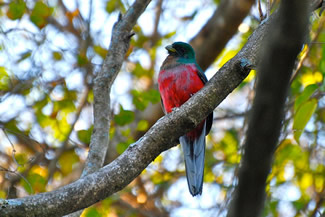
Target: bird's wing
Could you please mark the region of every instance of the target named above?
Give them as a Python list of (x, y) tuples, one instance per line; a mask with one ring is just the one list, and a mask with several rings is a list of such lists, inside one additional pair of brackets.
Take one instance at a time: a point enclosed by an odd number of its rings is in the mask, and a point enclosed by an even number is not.
[(167, 113), (165, 109), (164, 102), (163, 104), (163, 99), (161, 97), (161, 106), (164, 113), (166, 116)]
[(200, 66), (196, 63), (195, 66), (196, 64), (197, 69), (197, 73), (200, 78), (205, 85), (208, 81), (208, 80), (206, 76)]
[[(210, 114), (209, 114), (206, 120), (206, 132), (205, 136), (206, 135), (210, 132), (212, 126), (213, 118), (213, 112)], [(200, 78), (205, 85), (208, 81), (207, 77), (206, 76), (200, 66), (196, 63), (197, 71), (197, 73)]]

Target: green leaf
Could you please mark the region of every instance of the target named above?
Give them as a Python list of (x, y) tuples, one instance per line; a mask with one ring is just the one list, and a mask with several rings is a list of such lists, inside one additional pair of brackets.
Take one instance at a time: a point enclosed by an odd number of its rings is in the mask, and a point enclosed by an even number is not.
[(77, 135), (79, 140), (83, 143), (86, 144), (90, 144), (91, 135), (93, 130), (93, 127), (92, 127), (87, 130), (81, 130), (77, 131)]
[(121, 154), (128, 148), (129, 144), (125, 142), (120, 142), (122, 143), (118, 143), (116, 149), (117, 153), (120, 154)]
[(106, 56), (108, 52), (108, 50), (98, 45), (94, 45), (93, 50), (94, 48), (95, 53), (96, 53), (104, 59)]
[(62, 54), (59, 52), (56, 51), (52, 52), (53, 59), (56, 61), (58, 61), (62, 59)]
[(132, 122), (134, 120), (135, 116), (133, 111), (126, 110), (125, 111), (121, 105), (120, 108), (120, 113), (117, 115), (115, 115), (114, 120), (118, 125), (123, 126), (127, 124)]
[(236, 131), (235, 131), (231, 129), (225, 133), (224, 138), (221, 140), (220, 145), (221, 143), (221, 148), (225, 156), (226, 161), (232, 164), (233, 163), (239, 163), (239, 158), (240, 160), (238, 153), (238, 137)]
[(175, 35), (176, 33), (176, 31), (171, 31), (173, 32), (170, 32), (163, 36), (164, 39), (168, 39)]
[[(36, 193), (45, 192), (46, 190), (45, 185), (46, 187), (46, 181), (45, 177), (41, 176), (40, 174), (34, 173), (30, 173), (29, 175), (28, 173), (27, 179), (21, 179), (21, 183), (24, 188), (29, 194)], [(31, 188), (32, 186), (32, 190)]]
[(47, 19), (50, 15), (52, 11), (47, 5), (40, 1), (39, 1), (37, 2), (36, 2), (34, 7), (30, 16), (30, 20), (38, 27), (41, 29), (47, 24)]
[(101, 217), (100, 213), (98, 212), (96, 208), (92, 207), (88, 208), (87, 208), (83, 214), (82, 216), (87, 217)]
[(74, 150), (70, 150), (72, 151), (67, 151), (63, 153), (60, 157), (58, 161), (58, 164), (60, 168), (62, 173), (65, 175), (66, 175), (72, 172), (75, 166), (75, 164), (79, 163), (79, 157), (75, 152)]
[(134, 75), (138, 78), (139, 78), (147, 74), (147, 70), (144, 69), (141, 64), (137, 63), (136, 64), (136, 65), (133, 71), (132, 72), (133, 76)]
[(302, 103), (306, 102), (318, 88), (318, 85), (316, 84), (310, 84), (312, 85), (308, 85), (301, 94), (301, 95), (297, 97), (295, 103), (294, 108), (295, 113), (301, 104), (302, 106)]
[(130, 91), (133, 96), (133, 103), (137, 109), (141, 110), (142, 111), (147, 107), (148, 103), (148, 102), (143, 96), (142, 92), (136, 90), (132, 90)]
[(0, 197), (1, 199), (5, 199), (8, 197), (6, 195), (8, 194), (4, 191), (2, 190), (0, 190)]
[(296, 112), (294, 116), (294, 121), (293, 125), (294, 135), (295, 140), (299, 143), (299, 139), (307, 124), (310, 119), (315, 111), (317, 107), (317, 100), (314, 98), (310, 100), (301, 104)]
[(17, 61), (17, 63), (21, 62), (26, 59), (30, 57), (32, 53), (30, 52), (32, 51), (25, 51), (27, 52), (23, 52), (20, 57)]
[(77, 62), (79, 66), (83, 66), (87, 64), (88, 63), (88, 59), (86, 55), (86, 54), (81, 53), (79, 54), (78, 54), (77, 58)]
[(122, 4), (121, 0), (108, 0), (106, 4), (106, 8), (105, 8), (108, 13), (112, 13), (113, 12), (117, 9), (118, 9), (123, 13), (125, 12), (125, 8), (123, 2)]
[(93, 103), (94, 101), (94, 97), (93, 92), (91, 89), (88, 94), (87, 100), (89, 103)]
[(19, 153), (15, 155), (15, 159), (19, 165), (23, 165), (27, 163), (28, 163), (28, 159), (26, 154)]
[(133, 103), (136, 107), (138, 109), (142, 111), (148, 106), (149, 102), (153, 103), (154, 104), (160, 102), (160, 95), (158, 91), (154, 89), (151, 90), (142, 92), (137, 90), (131, 90), (131, 94), (133, 95)]
[(296, 200), (298, 201), (294, 201), (292, 202), (293, 206), (297, 209), (295, 210), (302, 210), (304, 208), (305, 204), (306, 203), (302, 200)]
[(144, 92), (144, 98), (154, 104), (160, 102), (160, 94), (158, 90), (152, 89), (146, 92)]
[(63, 111), (67, 113), (74, 112), (76, 108), (75, 105), (71, 99), (70, 100), (67, 96), (63, 99), (58, 101), (54, 101), (53, 104), (53, 111), (56, 112)]
[[(321, 58), (319, 63), (319, 67), (318, 67), (321, 72), (322, 72), (323, 76), (325, 76), (325, 58)], [(325, 46), (322, 46), (322, 57), (324, 57), (325, 55)]]
[(19, 133), (20, 131), (17, 126), (18, 124), (17, 120), (13, 119), (11, 119), (11, 120), (5, 123), (4, 126), (7, 131), (12, 134)]
[(19, 0), (15, 1), (11, 1), (9, 5), (9, 8), (7, 12), (7, 16), (12, 20), (20, 19), (24, 14), (26, 9), (26, 3), (22, 0)]
[(136, 129), (139, 131), (144, 131), (148, 129), (149, 125), (148, 121), (144, 120), (140, 120), (142, 121), (139, 121)]
[(111, 13), (115, 10), (116, 6), (116, 0), (109, 0), (108, 2), (107, 0), (106, 7), (107, 8), (105, 8), (108, 13)]
[(4, 67), (0, 67), (0, 91), (5, 91), (9, 89), (10, 82), (10, 78), (5, 68)]

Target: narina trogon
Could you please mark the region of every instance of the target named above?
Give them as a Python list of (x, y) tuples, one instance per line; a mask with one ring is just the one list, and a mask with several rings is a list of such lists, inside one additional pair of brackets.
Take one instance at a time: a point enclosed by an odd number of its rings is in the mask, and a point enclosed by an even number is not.
[[(158, 82), (162, 105), (165, 113), (170, 113), (174, 107), (179, 107), (189, 99), (194, 94), (202, 88), (208, 80), (197, 63), (195, 57), (195, 53), (193, 49), (189, 44), (182, 42), (176, 42), (171, 45), (167, 46), (168, 55), (161, 67), (158, 78)], [(202, 193), (204, 168), (205, 148), (205, 137), (209, 132), (212, 126), (213, 114), (211, 113), (208, 117), (199, 124), (196, 128), (179, 138), (180, 143), (182, 147), (184, 155), (188, 185), (190, 193), (194, 196)]]

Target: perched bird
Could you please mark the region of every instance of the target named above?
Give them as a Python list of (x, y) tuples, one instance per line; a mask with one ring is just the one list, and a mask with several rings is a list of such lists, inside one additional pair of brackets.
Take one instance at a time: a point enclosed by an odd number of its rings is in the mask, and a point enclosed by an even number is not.
[[(158, 78), (159, 92), (160, 90), (162, 106), (165, 113), (170, 113), (174, 107), (179, 107), (189, 99), (194, 94), (202, 88), (208, 80), (197, 63), (195, 57), (195, 53), (193, 49), (189, 44), (182, 42), (176, 42), (171, 45), (168, 45), (166, 48), (169, 54), (161, 66)], [(212, 113), (194, 129), (183, 136), (180, 137), (179, 140), (183, 150), (185, 162), (187, 180), (190, 193), (194, 196), (202, 193), (204, 167), (205, 149), (205, 137), (210, 131), (212, 124), (213, 115)]]

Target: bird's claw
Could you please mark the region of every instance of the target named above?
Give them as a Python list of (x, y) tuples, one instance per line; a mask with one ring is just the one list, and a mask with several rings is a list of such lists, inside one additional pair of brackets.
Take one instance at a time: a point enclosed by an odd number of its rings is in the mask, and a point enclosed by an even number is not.
[(249, 60), (245, 58), (244, 58), (240, 60), (240, 65), (242, 68), (253, 69), (255, 67), (253, 63)]

